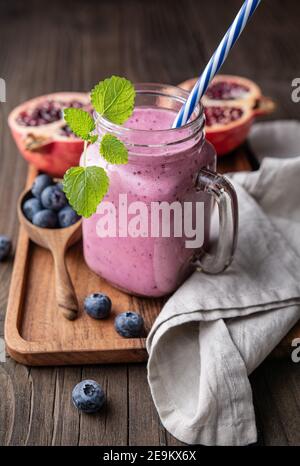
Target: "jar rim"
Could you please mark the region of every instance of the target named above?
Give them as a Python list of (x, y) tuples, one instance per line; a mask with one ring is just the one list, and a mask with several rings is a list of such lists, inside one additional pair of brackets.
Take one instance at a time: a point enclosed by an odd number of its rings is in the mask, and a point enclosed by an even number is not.
[[(178, 134), (177, 142), (181, 139), (183, 134), (187, 131), (195, 135), (199, 130), (203, 131), (205, 124), (204, 108), (201, 102), (199, 102), (196, 107), (194, 113), (194, 118), (186, 124), (181, 127), (156, 130), (150, 130), (130, 128), (113, 123), (103, 116), (100, 116), (95, 110), (94, 114), (95, 122), (100, 125), (105, 131), (114, 133), (121, 137), (131, 135), (140, 135), (144, 134), (149, 136), (149, 134), (153, 135), (164, 136), (169, 135), (174, 137), (174, 135)], [(180, 103), (180, 107), (186, 102), (189, 96), (189, 92), (177, 86), (157, 83), (136, 83), (134, 86), (137, 95), (151, 95), (161, 98), (166, 98), (171, 99)], [(175, 143), (177, 138), (173, 139), (173, 145)]]

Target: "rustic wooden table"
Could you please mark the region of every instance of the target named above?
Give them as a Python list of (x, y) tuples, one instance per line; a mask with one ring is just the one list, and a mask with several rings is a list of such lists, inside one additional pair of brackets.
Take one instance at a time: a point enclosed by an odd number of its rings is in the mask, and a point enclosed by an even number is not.
[[(200, 0), (104, 1), (54, 0), (50, 2), (13, 0), (6, 2), (0, 2), (0, 75), (7, 81), (7, 104), (0, 104), (0, 161), (0, 232), (8, 234), (16, 241), (18, 230), (18, 222), (15, 209), (17, 198), (25, 183), (27, 167), (19, 155), (9, 133), (6, 121), (8, 113), (15, 105), (35, 95), (62, 90), (89, 90), (95, 82), (114, 73), (126, 76), (134, 81), (156, 81), (177, 83), (197, 74), (209, 57), (222, 33), (230, 22), (241, 1)], [(181, 445), (161, 427), (148, 389), (145, 365), (128, 365), (52, 368), (32, 368), (21, 366), (8, 357), (5, 363), (0, 364), (0, 445)], [(257, 81), (266, 93), (276, 98), (279, 104), (276, 118), (298, 118), (300, 108), (291, 101), (291, 82), (299, 69), (298, 56), (300, 4), (298, 0), (265, 0), (248, 29), (224, 67), (224, 71), (245, 75)], [(266, 362), (251, 376), (259, 433), (259, 445), (300, 445), (300, 367), (287, 360)], [(103, 415), (94, 417), (80, 416), (70, 403), (72, 387), (82, 378), (93, 378), (102, 383), (108, 395), (109, 403)], [(0, 264), (0, 337), (3, 337), (3, 325), (13, 260)], [(240, 150), (220, 161), (220, 171), (250, 168), (246, 153)]]

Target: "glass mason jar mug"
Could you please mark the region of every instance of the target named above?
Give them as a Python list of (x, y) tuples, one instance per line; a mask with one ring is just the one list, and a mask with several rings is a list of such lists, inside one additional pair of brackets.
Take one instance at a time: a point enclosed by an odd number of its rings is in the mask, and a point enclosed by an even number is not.
[[(190, 123), (180, 129), (170, 129), (177, 113), (189, 95), (185, 91), (175, 87), (156, 84), (140, 84), (135, 86), (136, 90), (135, 110), (132, 116), (124, 126), (116, 125), (97, 115), (97, 130), (101, 136), (107, 133), (116, 135), (128, 148), (129, 160), (127, 165), (110, 165), (100, 158), (98, 143), (88, 146), (85, 165), (97, 165), (105, 167), (110, 179), (109, 191), (93, 216), (83, 220), (83, 236), (84, 254), (86, 262), (93, 271), (119, 288), (137, 295), (156, 297), (170, 294), (197, 268), (208, 273), (218, 273), (224, 271), (232, 261), (236, 245), (238, 221), (238, 212), (236, 194), (230, 183), (216, 172), (216, 154), (213, 146), (206, 141), (204, 129), (205, 120), (201, 104), (196, 108)], [(212, 209), (215, 202), (219, 210), (219, 237), (215, 253), (211, 255), (206, 252), (209, 244)]]

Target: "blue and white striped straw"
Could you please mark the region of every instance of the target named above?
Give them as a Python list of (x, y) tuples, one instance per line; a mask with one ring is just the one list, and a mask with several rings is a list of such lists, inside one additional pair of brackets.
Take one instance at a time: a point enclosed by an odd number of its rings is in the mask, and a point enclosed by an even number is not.
[(225, 61), (230, 51), (238, 39), (246, 25), (260, 3), (262, 0), (246, 0), (241, 8), (234, 21), (229, 29), (212, 57), (206, 67), (204, 71), (191, 92), (187, 101), (182, 107), (173, 124), (173, 128), (178, 128), (184, 125), (188, 122), (198, 103), (205, 93), (210, 83)]

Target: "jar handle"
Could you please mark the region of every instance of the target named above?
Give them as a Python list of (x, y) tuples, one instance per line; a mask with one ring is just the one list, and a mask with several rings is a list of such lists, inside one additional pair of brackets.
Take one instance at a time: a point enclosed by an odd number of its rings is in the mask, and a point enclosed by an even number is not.
[(206, 252), (200, 254), (196, 257), (194, 262), (195, 266), (205, 273), (214, 274), (220, 273), (227, 269), (232, 262), (237, 245), (238, 229), (238, 204), (236, 192), (231, 184), (226, 177), (220, 175), (208, 169), (201, 169), (197, 177), (196, 186), (196, 190), (211, 195), (218, 207), (219, 215), (219, 235), (215, 254), (210, 254)]

